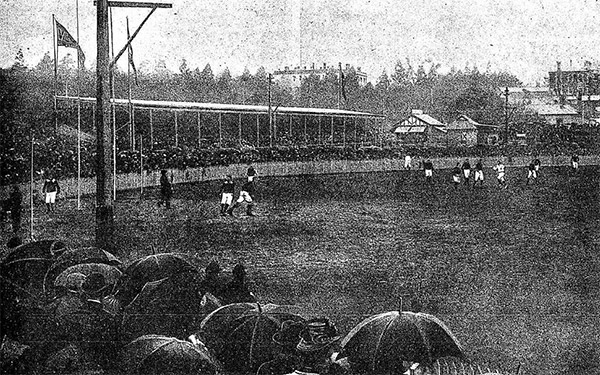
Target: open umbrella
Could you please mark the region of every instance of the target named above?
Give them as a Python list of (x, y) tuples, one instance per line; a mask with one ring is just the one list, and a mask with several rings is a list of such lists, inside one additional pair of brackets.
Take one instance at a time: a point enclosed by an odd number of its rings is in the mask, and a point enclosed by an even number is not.
[(0, 264), (0, 276), (15, 287), (17, 294), (20, 299), (30, 300), (30, 297), (41, 300), (43, 296), (43, 279), (45, 274), (52, 263), (56, 252), (65, 248), (63, 243), (59, 241), (49, 240), (24, 244), (15, 248), (4, 258)]
[(53, 289), (55, 279), (65, 270), (73, 265), (91, 263), (96, 263), (107, 264), (112, 266), (119, 267), (121, 264), (120, 260), (110, 253), (104, 250), (94, 247), (85, 247), (87, 248), (82, 248), (67, 250), (57, 257), (44, 276), (44, 291), (47, 293)]
[(429, 365), (443, 357), (451, 357), (464, 358), (463, 349), (449, 329), (439, 319), (432, 315), (420, 313), (391, 311), (369, 317), (353, 328), (341, 342), (341, 350), (337, 358), (347, 358), (353, 370), (360, 373), (373, 374), (399, 374), (406, 371), (403, 362), (417, 362)]
[(186, 273), (192, 273), (197, 274), (198, 270), (190, 261), (189, 257), (183, 254), (169, 253), (162, 253), (144, 257), (136, 261), (127, 267), (123, 284), (119, 289), (118, 298), (122, 301), (124, 305), (128, 305), (142, 289), (147, 282), (155, 281), (175, 275)]
[(303, 318), (288, 311), (287, 307), (270, 304), (264, 306), (248, 303), (237, 303), (223, 306), (212, 312), (201, 322), (198, 335), (208, 348), (213, 351), (226, 370), (244, 372), (255, 372), (262, 363), (272, 360), (281, 349), (272, 339), (274, 334), (279, 331), (284, 321), (304, 322)]
[(207, 306), (198, 292), (195, 284), (188, 274), (184, 274), (147, 283), (135, 298), (124, 310), (122, 326), (124, 337), (130, 340), (146, 334), (158, 334), (180, 338), (188, 338), (192, 332), (208, 314)]
[(117, 268), (110, 265), (98, 263), (87, 263), (85, 264), (80, 264), (69, 267), (59, 274), (54, 283), (55, 288), (61, 288), (65, 291), (72, 287), (71, 283), (72, 279), (71, 274), (82, 274), (89, 277), (92, 274), (102, 274), (104, 278), (104, 281), (108, 287), (106, 295), (118, 283), (123, 273)]
[(124, 348), (123, 357), (123, 364), (128, 374), (138, 374), (142, 375), (153, 374), (179, 374), (183, 375), (194, 374), (204, 374), (209, 375), (217, 373), (218, 366), (216, 361), (212, 358), (206, 349), (200, 345), (195, 345), (190, 342), (181, 340), (175, 338), (157, 335), (146, 335), (136, 339)]

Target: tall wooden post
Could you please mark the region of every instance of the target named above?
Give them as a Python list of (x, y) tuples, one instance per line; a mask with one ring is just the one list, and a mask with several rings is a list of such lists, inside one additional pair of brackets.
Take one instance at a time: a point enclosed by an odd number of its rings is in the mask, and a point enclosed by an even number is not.
[(114, 211), (111, 191), (114, 177), (112, 169), (112, 153), (110, 152), (112, 144), (110, 117), (109, 55), (108, 14), (108, 0), (99, 0), (96, 2), (97, 18), (97, 76), (96, 99), (97, 104), (96, 111), (96, 198), (96, 229), (95, 238), (97, 247), (108, 250), (114, 250)]
[(219, 129), (219, 148), (222, 148), (222, 113), (219, 113), (218, 117)]
[(256, 146), (257, 148), (260, 147), (260, 141), (259, 137), (260, 133), (259, 129), (260, 123), (259, 116), (257, 113), (256, 120)]
[(242, 117), (241, 113), (239, 114), (238, 115), (238, 143), (240, 146), (241, 148), (242, 142)]
[(198, 141), (198, 149), (202, 148), (201, 147), (201, 116), (200, 112), (197, 112), (197, 123)]
[(149, 111), (149, 117), (150, 135), (150, 147), (152, 150), (154, 146), (153, 127), (153, 111), (151, 108)]
[(175, 131), (175, 147), (178, 147), (178, 116), (177, 111), (174, 111)]
[(273, 133), (274, 135), (273, 123), (272, 104), (271, 87), (272, 77), (271, 73), (269, 73), (268, 78), (268, 106), (269, 128), (269, 145), (272, 149), (273, 145)]

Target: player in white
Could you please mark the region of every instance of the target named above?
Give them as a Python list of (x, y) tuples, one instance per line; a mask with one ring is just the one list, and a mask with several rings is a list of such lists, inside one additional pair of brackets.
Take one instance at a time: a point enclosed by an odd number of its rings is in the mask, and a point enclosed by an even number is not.
[(500, 159), (497, 164), (493, 169), (497, 171), (497, 176), (498, 184), (502, 187), (507, 188), (507, 184), (505, 176), (505, 166)]
[(407, 170), (411, 170), (412, 166), (412, 160), (411, 156), (407, 154), (404, 159), (404, 168)]

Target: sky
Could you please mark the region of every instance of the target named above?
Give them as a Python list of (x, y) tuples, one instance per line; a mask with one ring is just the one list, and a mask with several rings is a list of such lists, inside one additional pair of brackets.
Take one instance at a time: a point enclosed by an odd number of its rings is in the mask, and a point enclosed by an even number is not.
[[(410, 60), (414, 66), (431, 61), (441, 64), (442, 71), (466, 66), (513, 73), (526, 84), (543, 83), (548, 71), (555, 69), (557, 61), (561, 61), (563, 69), (580, 69), (587, 60), (599, 65), (600, 56), (600, 0), (271, 0), (172, 0), (173, 9), (157, 9), (133, 42), (135, 64), (143, 69), (153, 69), (160, 60), (170, 69), (176, 72), (184, 58), (189, 68), (202, 70), (208, 62), (216, 74), (227, 68), (235, 75), (240, 75), (246, 67), (253, 73), (261, 66), (271, 72), (287, 66), (298, 66), (350, 64), (367, 72), (370, 81), (375, 82), (383, 71), (392, 72), (396, 62)], [(12, 66), (17, 51), (22, 47), (27, 65), (34, 66), (47, 51), (52, 55), (52, 15), (76, 37), (76, 0), (0, 0), (0, 67)], [(88, 68), (96, 59), (95, 7), (92, 0), (79, 0), (80, 40)], [(114, 42), (117, 51), (124, 45), (126, 32), (125, 23), (128, 16), (132, 33), (148, 13), (149, 9), (113, 8)], [(59, 60), (68, 53), (75, 54), (75, 50), (60, 47)], [(126, 54), (118, 64), (126, 70)]]

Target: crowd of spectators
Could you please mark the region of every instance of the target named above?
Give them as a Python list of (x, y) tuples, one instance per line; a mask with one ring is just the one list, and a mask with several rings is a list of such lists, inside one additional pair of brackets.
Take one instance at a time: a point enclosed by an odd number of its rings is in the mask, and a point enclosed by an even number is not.
[[(185, 169), (242, 163), (335, 160), (371, 160), (391, 158), (403, 158), (406, 154), (423, 158), (450, 157), (487, 157), (502, 156), (509, 157), (543, 155), (569, 155), (576, 153), (581, 155), (597, 153), (597, 149), (582, 148), (575, 143), (556, 145), (539, 144), (535, 145), (519, 145), (515, 144), (505, 145), (465, 147), (442, 147), (387, 145), (382, 147), (373, 145), (349, 145), (345, 147), (332, 145), (302, 146), (281, 146), (269, 148), (210, 148), (202, 149), (182, 147), (174, 147), (144, 150), (141, 158), (139, 150), (121, 150), (116, 153), (116, 161), (117, 173), (128, 173), (140, 171), (140, 167), (147, 171), (166, 169)], [(55, 139), (35, 146), (34, 157), (34, 169), (36, 173), (49, 172), (62, 178), (77, 176), (77, 152), (72, 143)], [(10, 168), (5, 168), (1, 183), (4, 185), (29, 179), (30, 163), (29, 158), (20, 158), (10, 163)], [(86, 177), (94, 176), (96, 151), (93, 144), (83, 144), (81, 151), (81, 176)]]

